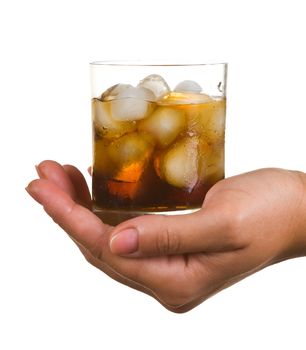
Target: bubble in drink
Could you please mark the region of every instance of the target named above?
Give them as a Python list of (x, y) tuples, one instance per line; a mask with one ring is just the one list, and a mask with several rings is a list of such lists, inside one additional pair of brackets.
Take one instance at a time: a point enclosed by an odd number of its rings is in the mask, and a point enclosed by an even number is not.
[(207, 140), (211, 143), (215, 143), (219, 141), (223, 142), (224, 138), (225, 120), (225, 107), (226, 107), (224, 99), (211, 99), (206, 103), (195, 105), (187, 110), (186, 115), (189, 133), (205, 136)]
[(136, 88), (131, 86), (125, 89), (118, 94), (115, 99), (111, 101), (111, 113), (114, 120), (121, 121), (134, 121), (146, 118), (153, 108), (152, 102), (155, 98), (154, 94), (149, 90), (145, 88), (141, 87)]
[(215, 183), (223, 179), (224, 177), (224, 149), (223, 145), (218, 144), (220, 145), (215, 145), (211, 150), (211, 152), (207, 160), (205, 170), (203, 174), (204, 176), (202, 180), (204, 181), (202, 182), (209, 181)]
[(225, 101), (224, 99), (220, 99), (215, 101), (215, 105), (213, 109), (212, 107), (213, 112), (211, 113), (209, 121), (207, 125), (207, 129), (209, 130), (208, 137), (209, 138), (211, 143), (216, 143), (220, 140), (224, 141), (225, 123), (225, 107), (226, 109)]
[(199, 141), (198, 146), (199, 157), (198, 170), (198, 174), (199, 182), (202, 183), (208, 182), (210, 179), (210, 170), (207, 169), (213, 164), (213, 159), (214, 159), (212, 154), (213, 152), (213, 146), (210, 145), (207, 141), (206, 137), (201, 136), (197, 136)]
[(176, 92), (195, 93), (201, 93), (202, 89), (202, 88), (197, 82), (190, 80), (185, 80), (181, 82), (174, 88), (175, 93)]
[(161, 76), (156, 74), (153, 74), (148, 76), (139, 82), (138, 87), (143, 87), (152, 91), (155, 96), (157, 100), (161, 99), (162, 97), (170, 92), (170, 88), (166, 82)]

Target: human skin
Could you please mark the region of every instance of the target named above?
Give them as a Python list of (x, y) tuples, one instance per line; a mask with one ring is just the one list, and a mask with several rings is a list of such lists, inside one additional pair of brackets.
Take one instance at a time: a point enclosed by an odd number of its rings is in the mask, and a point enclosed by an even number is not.
[(212, 187), (206, 196), (201, 209), (195, 213), (175, 216), (153, 215), (140, 216), (124, 222), (115, 227), (104, 224), (91, 210), (91, 198), (85, 179), (78, 169), (70, 165), (61, 165), (53, 161), (45, 161), (36, 167), (40, 179), (33, 180), (27, 187), (28, 193), (43, 206), (47, 214), (72, 238), (88, 261), (115, 280), (152, 296), (172, 312), (186, 312), (223, 289), (272, 264), (288, 259), (306, 255), (306, 173), (281, 169), (261, 169), (222, 180)]

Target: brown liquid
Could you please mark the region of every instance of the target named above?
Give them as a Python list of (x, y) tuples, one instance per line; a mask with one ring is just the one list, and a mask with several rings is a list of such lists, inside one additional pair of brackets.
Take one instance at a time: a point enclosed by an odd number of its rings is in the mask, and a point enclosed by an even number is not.
[[(171, 93), (161, 101), (154, 103), (150, 102), (149, 113), (144, 119), (133, 121), (117, 121), (111, 114), (111, 101), (103, 102), (97, 99), (93, 99), (93, 133), (94, 137), (93, 182), (93, 201), (96, 209), (147, 212), (169, 211), (200, 208), (207, 192), (216, 182), (224, 178), (224, 141), (225, 99), (211, 99), (198, 103), (192, 103), (192, 96), (178, 93)], [(101, 118), (101, 112), (97, 108), (102, 108), (104, 113)]]

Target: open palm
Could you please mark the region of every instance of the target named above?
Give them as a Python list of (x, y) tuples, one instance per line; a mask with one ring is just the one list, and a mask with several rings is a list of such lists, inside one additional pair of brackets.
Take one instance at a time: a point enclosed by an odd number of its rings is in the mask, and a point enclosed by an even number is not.
[[(37, 168), (40, 179), (32, 181), (27, 188), (31, 196), (44, 206), (45, 211), (64, 229), (76, 244), (89, 262), (116, 280), (152, 296), (171, 311), (182, 312), (189, 310), (220, 290), (269, 265), (278, 261), (303, 254), (304, 250), (297, 251), (294, 247), (302, 245), (299, 233), (301, 229), (300, 220), (301, 203), (305, 202), (305, 174), (277, 169), (264, 169), (223, 180), (213, 187), (208, 193), (201, 210), (193, 214), (173, 216), (154, 215), (142, 216), (126, 221), (115, 227), (104, 224), (91, 210), (91, 201), (90, 194), (83, 175), (74, 167), (70, 165), (62, 166), (52, 161), (44, 161)], [(124, 246), (129, 244), (128, 232), (132, 228), (136, 228), (138, 235), (138, 249), (132, 254), (123, 255)], [(121, 239), (112, 245), (110, 240), (121, 233)]]

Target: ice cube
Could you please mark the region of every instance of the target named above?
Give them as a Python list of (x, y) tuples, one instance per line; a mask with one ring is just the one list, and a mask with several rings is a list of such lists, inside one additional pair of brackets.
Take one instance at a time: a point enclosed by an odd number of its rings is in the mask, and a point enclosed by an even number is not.
[(215, 143), (217, 143), (224, 140), (225, 124), (226, 102), (224, 99), (220, 99), (215, 101), (213, 112), (209, 121), (207, 125), (208, 131), (209, 129), (208, 135), (207, 135), (210, 140), (210, 142)]
[(131, 87), (133, 87), (129, 84), (116, 84), (109, 88), (102, 94), (100, 99), (103, 101), (109, 101), (115, 99), (117, 96), (119, 94), (125, 90)]
[(92, 99), (92, 116), (94, 124), (99, 135), (103, 137), (109, 139), (119, 137), (125, 134), (136, 130), (136, 123), (132, 121), (124, 121), (122, 122), (114, 120), (111, 115), (110, 108), (110, 102), (103, 102), (97, 99)]
[(161, 178), (171, 185), (180, 188), (184, 188), (191, 192), (193, 188), (194, 188), (198, 181), (198, 172), (199, 156), (198, 151), (199, 139), (196, 137), (187, 137), (175, 144), (160, 157), (160, 162), (155, 162), (155, 166), (159, 163), (160, 169), (157, 169), (157, 174), (160, 173)]
[(219, 144), (211, 147), (206, 154), (202, 151), (200, 158), (200, 169), (199, 174), (201, 182), (205, 183), (206, 182), (213, 184), (220, 180), (224, 178), (224, 144)]
[(194, 104), (198, 104), (205, 103), (211, 100), (210, 96), (203, 93), (199, 94), (192, 93), (172, 92), (166, 95), (160, 100), (158, 102), (159, 105), (181, 105)]
[(166, 147), (171, 144), (184, 129), (186, 124), (184, 112), (178, 108), (170, 107), (158, 107), (149, 117), (139, 122), (138, 130), (146, 132), (153, 136), (156, 142), (158, 147), (162, 148)]
[(198, 171), (199, 177), (199, 181), (202, 183), (206, 182), (208, 173), (208, 167), (212, 165), (214, 163), (214, 159), (212, 157), (212, 153), (213, 147), (207, 142), (206, 137), (202, 136), (199, 139), (198, 149), (199, 153), (199, 161), (198, 165), (199, 167)]
[(116, 173), (113, 177), (114, 180), (128, 182), (137, 182), (140, 178), (148, 162), (153, 151), (154, 145), (149, 135), (134, 132), (123, 136), (110, 144), (108, 148), (108, 154), (111, 162), (115, 164), (116, 169)]
[(186, 109), (186, 114), (188, 129), (189, 132), (199, 135), (204, 135), (210, 143), (215, 143), (223, 139), (224, 135), (225, 123), (225, 100), (223, 99), (218, 100), (212, 99), (208, 102), (203, 104), (195, 105), (192, 108)]
[(146, 77), (142, 80), (140, 82), (137, 87), (143, 87), (152, 91), (155, 96), (158, 100), (162, 98), (162, 97), (170, 92), (170, 88), (166, 82), (161, 76), (156, 74), (153, 74)]
[(116, 99), (131, 98), (138, 98), (143, 100), (148, 101), (154, 102), (156, 99), (152, 91), (144, 87), (137, 87), (129, 86), (127, 87), (121, 91), (120, 91), (116, 97)]
[(138, 120), (146, 118), (149, 113), (153, 110), (154, 106), (153, 102), (155, 98), (154, 94), (149, 90), (143, 87), (136, 88), (131, 86), (125, 89), (118, 94), (115, 99), (111, 101), (111, 111), (113, 119), (120, 121), (129, 121)]
[(202, 88), (197, 82), (190, 80), (185, 80), (181, 82), (174, 88), (175, 93), (176, 92), (180, 92), (201, 93), (202, 89)]

